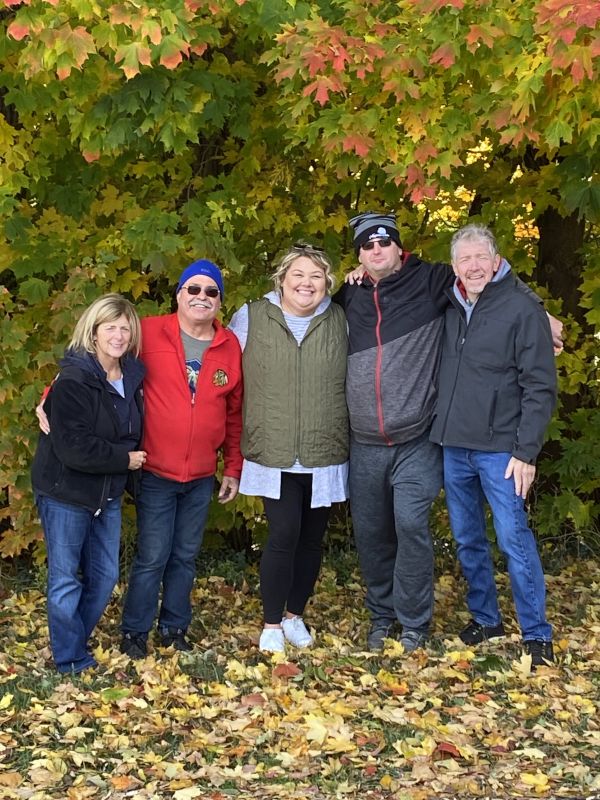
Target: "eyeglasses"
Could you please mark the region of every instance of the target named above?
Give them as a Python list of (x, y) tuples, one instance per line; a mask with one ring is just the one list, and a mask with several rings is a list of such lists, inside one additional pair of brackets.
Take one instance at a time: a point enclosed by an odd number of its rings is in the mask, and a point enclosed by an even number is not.
[(324, 253), (326, 249), (310, 244), (298, 242), (293, 245), (293, 249), (304, 251), (310, 251)]
[(376, 243), (382, 248), (386, 248), (392, 245), (392, 239), (388, 237), (379, 239), (368, 241), (361, 245), (361, 249), (367, 251), (373, 250)]
[(218, 287), (214, 286), (204, 287), (196, 285), (191, 285), (181, 288), (185, 288), (190, 295), (195, 296), (199, 295), (203, 291), (206, 296), (213, 299), (218, 297), (220, 295), (220, 291)]

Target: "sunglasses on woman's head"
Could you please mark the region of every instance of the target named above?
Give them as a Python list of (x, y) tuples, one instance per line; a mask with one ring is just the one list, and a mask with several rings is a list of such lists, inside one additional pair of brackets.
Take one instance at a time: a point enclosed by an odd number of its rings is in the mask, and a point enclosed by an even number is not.
[(361, 249), (368, 251), (373, 250), (376, 243), (382, 248), (386, 248), (392, 245), (392, 239), (388, 237), (379, 239), (376, 240), (368, 241), (361, 245)]
[(305, 243), (299, 243), (301, 242), (293, 244), (293, 249), (304, 251), (312, 251), (321, 253), (325, 252), (324, 248), (319, 247), (311, 244)]
[(203, 290), (206, 296), (210, 298), (216, 298), (220, 295), (220, 291), (218, 287), (214, 286), (204, 287), (196, 285), (189, 285), (191, 286), (182, 287), (187, 290), (188, 294), (195, 296), (200, 294)]

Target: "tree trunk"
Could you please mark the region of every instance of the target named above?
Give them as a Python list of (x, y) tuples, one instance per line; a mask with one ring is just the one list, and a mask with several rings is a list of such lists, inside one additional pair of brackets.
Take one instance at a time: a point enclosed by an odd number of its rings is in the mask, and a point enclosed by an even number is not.
[(579, 305), (581, 276), (583, 261), (580, 251), (584, 243), (585, 221), (577, 219), (577, 213), (564, 218), (554, 207), (549, 207), (536, 219), (539, 235), (538, 257), (534, 278), (538, 284), (547, 286), (551, 297), (562, 300), (562, 310), (564, 314), (570, 314), (586, 328), (584, 312)]

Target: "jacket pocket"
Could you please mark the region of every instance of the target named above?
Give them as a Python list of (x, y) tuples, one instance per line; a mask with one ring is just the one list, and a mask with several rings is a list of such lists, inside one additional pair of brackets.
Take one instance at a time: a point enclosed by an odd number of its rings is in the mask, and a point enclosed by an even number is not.
[(493, 392), (490, 407), (488, 421), (488, 436), (491, 441), (494, 434), (494, 420), (496, 411), (498, 396), (498, 391), (497, 387)]

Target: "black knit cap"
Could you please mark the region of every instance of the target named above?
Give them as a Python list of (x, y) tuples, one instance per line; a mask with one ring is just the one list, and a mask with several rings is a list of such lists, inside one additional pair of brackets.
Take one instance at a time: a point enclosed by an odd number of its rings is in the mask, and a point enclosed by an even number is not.
[(350, 219), (349, 223), (354, 233), (353, 244), (357, 255), (363, 243), (385, 237), (389, 237), (401, 248), (402, 246), (398, 229), (395, 215), (391, 214), (382, 214), (374, 212), (365, 212)]

